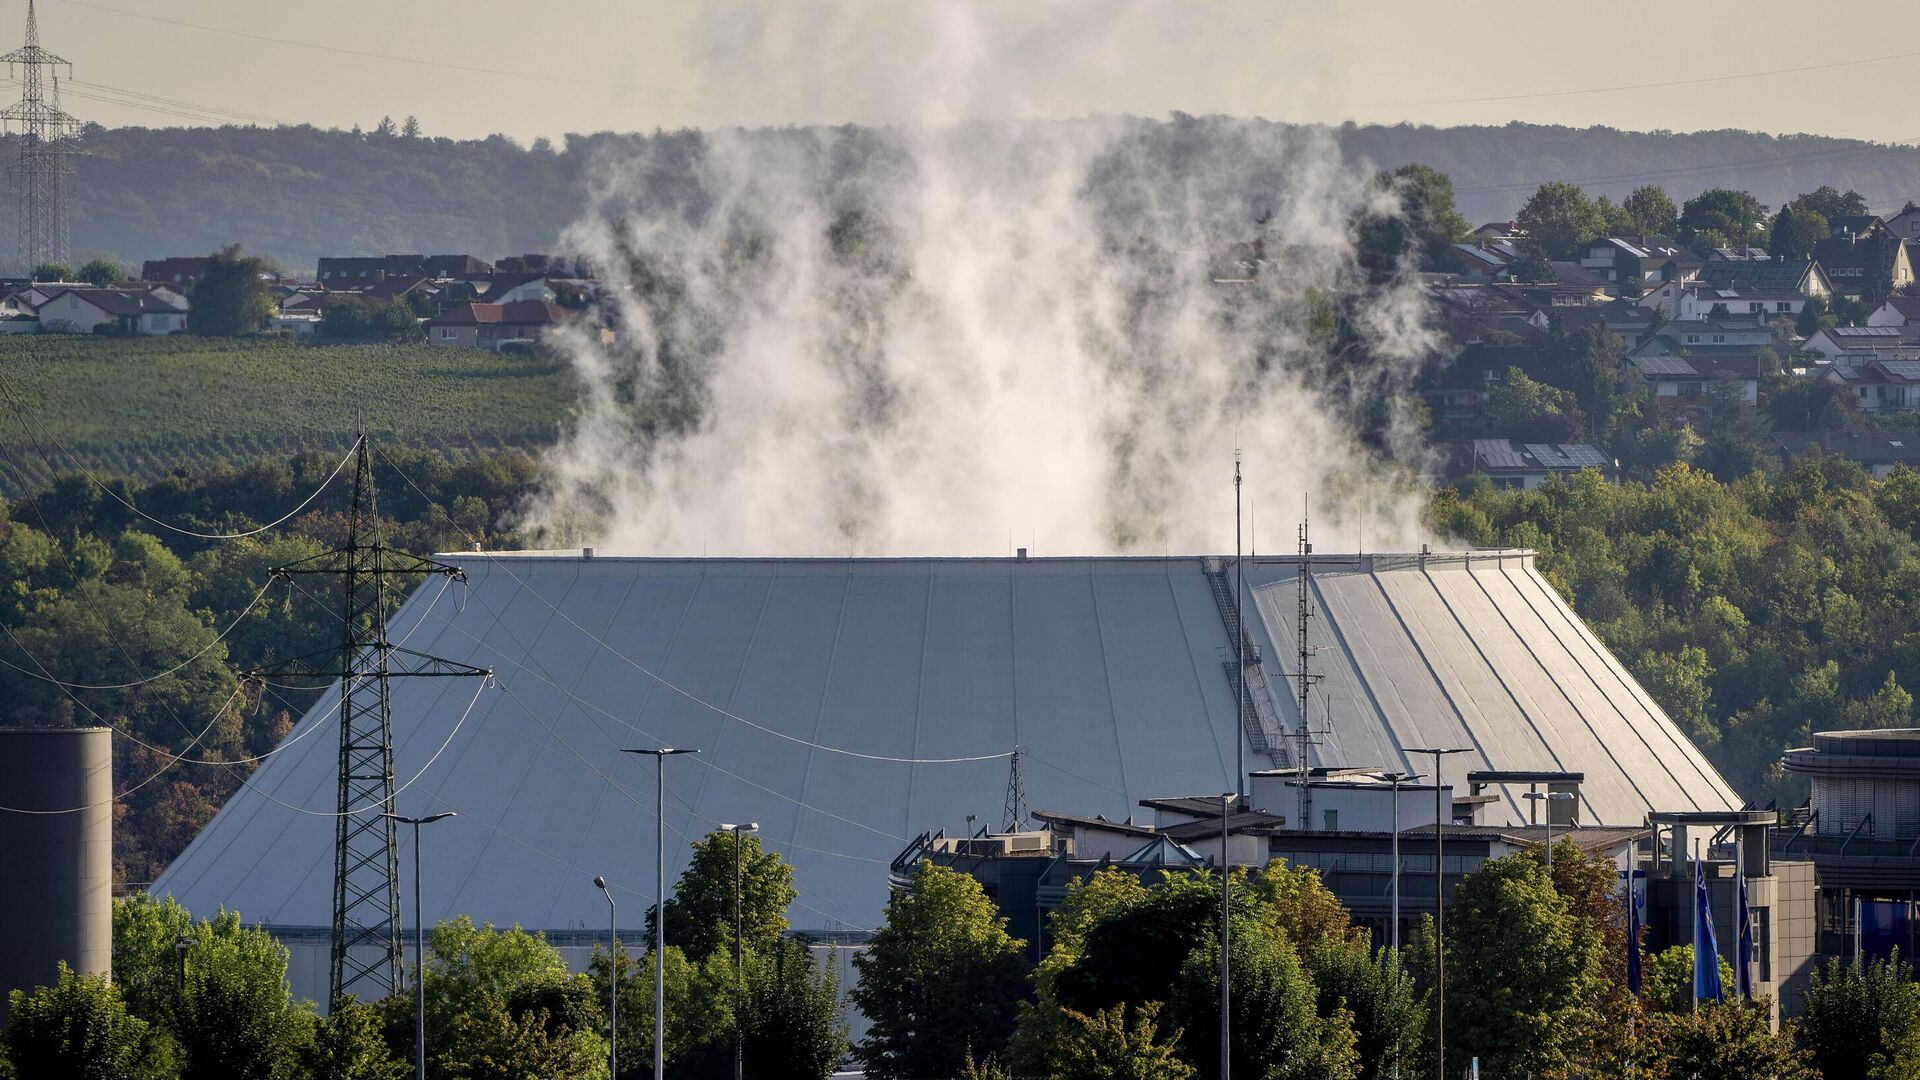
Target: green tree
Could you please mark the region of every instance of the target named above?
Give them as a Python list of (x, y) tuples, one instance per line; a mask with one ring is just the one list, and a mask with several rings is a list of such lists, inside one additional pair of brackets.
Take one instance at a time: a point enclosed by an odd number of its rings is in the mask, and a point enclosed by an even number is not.
[(1768, 244), (1768, 253), (1781, 259), (1803, 259), (1810, 257), (1814, 245), (1828, 238), (1830, 231), (1827, 219), (1818, 212), (1807, 207), (1789, 204), (1775, 217)]
[(103, 257), (97, 257), (85, 264), (78, 272), (78, 280), (84, 281), (96, 286), (103, 286), (126, 281), (127, 275), (123, 267), (116, 261)]
[[(716, 953), (700, 964), (691, 963), (681, 948), (668, 945), (663, 975), (664, 991), (665, 1061), (670, 1075), (718, 1075), (731, 1072), (734, 1053), (735, 1011), (740, 1003), (731, 958)], [(650, 1077), (653, 1049), (654, 953), (637, 958), (623, 951), (618, 956), (619, 1050), (623, 1080)], [(608, 954), (597, 951), (590, 964), (591, 982), (603, 999), (609, 971)]]
[(1800, 195), (1793, 203), (1826, 219), (1853, 216), (1866, 216), (1869, 212), (1867, 202), (1860, 193), (1851, 189), (1843, 194), (1829, 185), (1823, 185), (1814, 191)]
[(1635, 221), (1632, 215), (1624, 206), (1614, 204), (1608, 196), (1602, 195), (1594, 202), (1595, 212), (1601, 224), (1601, 235), (1626, 235), (1634, 232)]
[(1488, 394), (1488, 400), (1479, 422), (1481, 427), (1491, 435), (1527, 442), (1568, 442), (1582, 431), (1584, 423), (1573, 393), (1532, 379), (1517, 367), (1508, 369), (1505, 375)]
[(34, 266), (30, 276), (34, 282), (64, 282), (72, 280), (73, 273), (70, 267), (62, 263), (48, 262), (43, 262)]
[(103, 975), (77, 975), (61, 963), (57, 983), (28, 992), (11, 990), (5, 1040), (6, 1056), (19, 1080), (162, 1080), (173, 1071), (163, 1038), (158, 1040), (145, 1021), (131, 1015), (111, 981)]
[(329, 297), (323, 306), (319, 332), (326, 339), (344, 341), (380, 341), (393, 342), (416, 341), (424, 338), (424, 331), (414, 310), (407, 302), (399, 299), (373, 299), (351, 295)]
[(316, 1080), (403, 1080), (414, 1073), (410, 1062), (394, 1054), (384, 1035), (384, 1019), (379, 1009), (350, 1000), (335, 1008), (328, 1017), (318, 1023), (313, 1038), (299, 1053), (299, 1072)]
[(421, 135), (421, 127), (416, 117), (410, 114), (405, 119), (401, 128), (401, 136), (408, 139), (418, 139)]
[(968, 1054), (995, 1056), (1003, 1054), (1012, 1032), (1024, 989), (1023, 943), (1006, 934), (1006, 924), (973, 877), (922, 860), (907, 887), (896, 892), (887, 905), (884, 923), (855, 964), (861, 976), (850, 997), (871, 1024), (868, 1036), (854, 1051), (869, 1075), (881, 1080), (904, 1080), (955, 1075)]
[(1912, 980), (1912, 969), (1896, 957), (1863, 964), (1859, 958), (1830, 957), (1824, 967), (1816, 968), (1805, 991), (1798, 1044), (1810, 1054), (1810, 1061), (1824, 1080), (1870, 1080), (1876, 1060), (1885, 1061), (1897, 1055), (1899, 1047), (1920, 1024), (1920, 988)]
[(589, 1078), (605, 1060), (607, 1045), (601, 1033), (605, 1015), (599, 1006), (600, 994), (589, 974), (569, 974), (564, 958), (540, 935), (476, 925), (464, 915), (433, 927), (429, 940), (425, 983), (430, 1071), (435, 1075), (473, 1080), (507, 1080), (514, 1077)]
[(1622, 206), (1632, 221), (1634, 231), (1637, 235), (1672, 237), (1678, 226), (1679, 211), (1671, 196), (1662, 188), (1656, 185), (1644, 185), (1635, 189), (1623, 201)]
[(191, 913), (170, 896), (160, 900), (145, 892), (138, 892), (114, 903), (112, 917), (112, 968), (115, 984), (131, 1013), (144, 1020), (165, 1025), (172, 1022), (177, 1001), (176, 981), (179, 961), (177, 946), (181, 939), (193, 936), (194, 924)]
[(1122, 1004), (1090, 1015), (1069, 1011), (1065, 1014), (1069, 1029), (1059, 1048), (1059, 1068), (1050, 1075), (1056, 1080), (1192, 1080), (1196, 1071), (1178, 1056), (1176, 1048), (1183, 1034), (1177, 1029), (1163, 1036), (1158, 1025), (1159, 1004), (1148, 1004), (1131, 1009)]
[(1541, 185), (1523, 206), (1516, 218), (1518, 224), (1549, 259), (1562, 260), (1571, 257), (1580, 246), (1598, 236), (1605, 228), (1600, 213), (1578, 186), (1560, 181), (1550, 181)]
[(1506, 273), (1515, 281), (1526, 283), (1549, 283), (1555, 280), (1556, 273), (1551, 260), (1540, 244), (1526, 238), (1519, 243), (1520, 257), (1507, 264)]
[(744, 1073), (755, 1080), (828, 1080), (848, 1053), (847, 1027), (839, 1019), (838, 981), (831, 967), (814, 963), (804, 942), (784, 940), (765, 954), (755, 954), (747, 966), (737, 1010)]
[(1447, 937), (1449, 1018), (1447, 1056), (1450, 1070), (1475, 1055), (1492, 1075), (1515, 1076), (1572, 1068), (1590, 1059), (1606, 984), (1604, 942), (1600, 927), (1569, 909), (1537, 858), (1510, 856), (1489, 861), (1457, 887), (1448, 906)]
[(185, 958), (185, 978), (170, 1028), (182, 1055), (181, 1080), (268, 1080), (292, 1075), (298, 1056), (312, 1037), (312, 1013), (295, 1005), (287, 980), (288, 951), (262, 929), (244, 926), (237, 912), (223, 911), (195, 926)]
[[(1744, 246), (1760, 244), (1764, 239), (1765, 207), (1749, 193), (1725, 189), (1710, 189), (1684, 203), (1679, 222), (1678, 238), (1697, 252), (1704, 252), (1718, 246)], [(1724, 237), (1724, 243), (1715, 244), (1710, 241)]]
[(1422, 270), (1434, 270), (1448, 265), (1451, 245), (1465, 238), (1471, 227), (1455, 208), (1452, 181), (1444, 174), (1425, 165), (1414, 163), (1376, 174), (1373, 184), (1376, 191), (1397, 204), (1397, 213), (1363, 212), (1355, 226), (1358, 259), (1376, 281), (1391, 277), (1406, 259)]
[[(1350, 1080), (1358, 1075), (1358, 1047), (1351, 1012), (1336, 1006), (1326, 1018), (1317, 1013), (1317, 992), (1291, 943), (1278, 928), (1263, 927), (1256, 918), (1237, 919), (1230, 943), (1231, 1027), (1229, 1053), (1233, 1074), (1277, 1080)], [(1185, 1030), (1184, 1055), (1201, 1080), (1219, 1080), (1219, 1058), (1221, 946), (1217, 937), (1211, 937), (1186, 957), (1168, 1005), (1168, 1016)]]
[(1794, 1047), (1793, 1023), (1783, 1023), (1779, 1032), (1770, 1029), (1767, 1007), (1732, 1002), (1724, 1003), (1703, 1003), (1697, 1012), (1660, 1014), (1650, 1040), (1655, 1047), (1649, 1072), (1665, 1080), (1691, 1080), (1708, 1077), (1751, 1077), (1772, 1080), (1819, 1080), (1821, 1074), (1809, 1065), (1808, 1056)]
[[(731, 955), (735, 926), (736, 838), (738, 842), (740, 911), (745, 948), (755, 951), (770, 951), (788, 930), (787, 910), (796, 898), (792, 867), (775, 852), (765, 850), (758, 835), (717, 830), (692, 843), (692, 856), (665, 905), (667, 942), (680, 947), (697, 963), (719, 950)], [(647, 924), (651, 934), (654, 914), (649, 910)]]
[(195, 287), (187, 320), (190, 333), (206, 336), (236, 336), (255, 333), (263, 329), (275, 306), (261, 275), (267, 270), (264, 262), (257, 257), (242, 255), (238, 244), (213, 253), (208, 259), (205, 274)]
[(1416, 1074), (1420, 1071), (1429, 1020), (1426, 991), (1404, 967), (1401, 958), (1388, 949), (1371, 950), (1365, 941), (1348, 938), (1328, 938), (1303, 950), (1307, 968), (1318, 993), (1317, 1012), (1324, 1018), (1343, 1010), (1350, 1014), (1357, 1041), (1359, 1080), (1384, 1080), (1405, 1071)]

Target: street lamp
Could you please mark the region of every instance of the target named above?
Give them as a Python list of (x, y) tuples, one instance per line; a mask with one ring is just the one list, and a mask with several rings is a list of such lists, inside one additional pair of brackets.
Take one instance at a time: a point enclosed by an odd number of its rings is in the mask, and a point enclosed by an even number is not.
[(1435, 908), (1435, 967), (1436, 1079), (1445, 1075), (1444, 1011), (1445, 987), (1444, 942), (1444, 829), (1449, 816), (1444, 811), (1441, 760), (1446, 755), (1470, 752), (1468, 748), (1407, 748), (1406, 753), (1431, 755), (1434, 760), (1433, 773), (1436, 809), (1434, 866)]
[(176, 988), (177, 994), (184, 995), (184, 988), (186, 968), (186, 958), (189, 949), (197, 943), (196, 939), (183, 934), (178, 935), (175, 945), (177, 959)]
[[(741, 824), (721, 824), (719, 829), (734, 834), (734, 894), (735, 934), (734, 951), (736, 986), (740, 984), (742, 976), (743, 952), (742, 876), (741, 857), (744, 834), (757, 833), (759, 827), (757, 822)], [(735, 1080), (743, 1080), (742, 1032), (736, 1023)]]
[[(1391, 879), (1390, 945), (1393, 955), (1396, 988), (1403, 970), (1403, 961), (1399, 954), (1400, 942), (1400, 889), (1401, 863), (1398, 853), (1400, 827), (1398, 790), (1402, 783), (1419, 779), (1422, 774), (1391, 772), (1382, 777), (1392, 785), (1392, 833), (1390, 843), (1392, 868)], [(1398, 1080), (1400, 1047), (1397, 1029), (1393, 1065), (1393, 1080)]]
[(1237, 793), (1230, 792), (1221, 794), (1221, 853), (1222, 887), (1220, 937), (1221, 943), (1220, 1006), (1220, 1080), (1230, 1080), (1230, 895), (1229, 812)]
[(1545, 845), (1545, 866), (1550, 880), (1552, 852), (1552, 819), (1553, 815), (1551, 803), (1573, 800), (1576, 796), (1572, 792), (1558, 791), (1541, 792), (1528, 790), (1523, 797), (1531, 802), (1537, 803), (1543, 801), (1547, 802)]
[(655, 940), (654, 1060), (653, 1080), (664, 1080), (664, 959), (665, 839), (664, 763), (667, 757), (684, 754), (697, 754), (699, 750), (662, 747), (647, 749), (624, 749), (620, 752), (655, 756), (657, 763), (656, 845), (657, 863), (657, 896), (655, 910), (656, 935)]
[(596, 876), (593, 883), (605, 895), (610, 907), (610, 924), (611, 952), (609, 986), (610, 1067), (609, 1080), (618, 1080), (617, 1061), (617, 1020), (618, 968), (617, 907), (603, 876)]
[(386, 812), (382, 816), (394, 822), (412, 826), (414, 845), (415, 920), (416, 924), (415, 942), (416, 1052), (416, 1080), (425, 1080), (424, 939), (424, 916), (421, 900), (421, 851), (419, 830), (422, 825), (457, 816), (456, 811), (448, 811), (421, 817), (408, 817)]

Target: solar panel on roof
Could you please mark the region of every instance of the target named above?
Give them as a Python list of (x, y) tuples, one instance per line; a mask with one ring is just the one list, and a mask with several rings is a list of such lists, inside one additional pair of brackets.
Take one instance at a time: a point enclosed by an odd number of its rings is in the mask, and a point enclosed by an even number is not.
[(1920, 360), (1889, 360), (1880, 362), (1879, 366), (1889, 375), (1896, 378), (1912, 380), (1920, 380)]
[(1549, 444), (1525, 444), (1524, 449), (1529, 454), (1542, 466), (1551, 469), (1561, 469), (1569, 467), (1558, 448)]
[(1636, 361), (1646, 374), (1678, 376), (1695, 375), (1700, 374), (1686, 359), (1678, 357), (1647, 357)]
[(1488, 468), (1524, 468), (1526, 464), (1525, 457), (1506, 440), (1475, 440), (1474, 445), (1474, 454)]
[(1604, 468), (1610, 463), (1605, 455), (1594, 446), (1585, 444), (1566, 445), (1562, 448), (1570, 462), (1577, 468)]
[(1895, 327), (1870, 327), (1835, 327), (1829, 328), (1831, 333), (1839, 337), (1901, 337), (1900, 329)]

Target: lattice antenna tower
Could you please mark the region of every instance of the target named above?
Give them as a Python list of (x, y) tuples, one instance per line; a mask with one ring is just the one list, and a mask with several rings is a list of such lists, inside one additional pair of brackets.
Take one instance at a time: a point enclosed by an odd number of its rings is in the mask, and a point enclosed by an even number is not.
[(1296, 775), (1299, 828), (1310, 829), (1310, 794), (1308, 764), (1308, 748), (1319, 743), (1312, 736), (1330, 732), (1312, 730), (1310, 722), (1309, 701), (1312, 688), (1322, 676), (1312, 670), (1312, 660), (1317, 648), (1310, 643), (1311, 620), (1315, 617), (1311, 580), (1313, 556), (1313, 547), (1310, 537), (1310, 520), (1303, 506), (1303, 517), (1298, 529), (1297, 628), (1298, 657), (1294, 674), (1298, 707)]
[(67, 263), (69, 247), (69, 225), (65, 195), (66, 177), (73, 170), (68, 160), (74, 153), (70, 138), (80, 129), (80, 122), (61, 108), (58, 73), (63, 66), (71, 79), (72, 63), (40, 46), (34, 0), (28, 0), (25, 45), (2, 56), (10, 77), (17, 77), (21, 85), (21, 99), (0, 112), (6, 131), (17, 134), (14, 158), (7, 166), (11, 193), (16, 204), (18, 233), (16, 253), (25, 272), (44, 262)]
[(464, 582), (462, 568), (389, 548), (382, 543), (368, 437), (361, 431), (354, 450), (355, 469), (344, 546), (271, 570), (272, 576), (290, 581), (297, 575), (330, 575), (340, 580), (342, 639), (337, 648), (251, 672), (255, 676), (327, 678), (340, 682), (340, 724), (334, 890), (329, 997), (336, 1004), (353, 995), (367, 1002), (392, 996), (404, 990), (398, 858), (394, 812), (394, 764), (390, 680), (402, 677), (491, 677), (492, 671), (399, 647), (387, 638), (387, 613), (405, 580), (437, 575)]
[(1023, 747), (1015, 747), (1010, 760), (1010, 771), (1004, 813), (1004, 833), (1014, 833), (1024, 830), (1028, 817), (1028, 808), (1022, 768)]

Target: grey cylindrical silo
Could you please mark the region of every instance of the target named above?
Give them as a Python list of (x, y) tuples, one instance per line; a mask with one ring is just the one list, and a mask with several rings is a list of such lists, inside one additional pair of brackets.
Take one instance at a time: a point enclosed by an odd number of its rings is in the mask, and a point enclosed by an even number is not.
[(6, 1016), (8, 991), (54, 983), (61, 960), (77, 972), (110, 974), (112, 880), (112, 778), (111, 731), (106, 728), (62, 729), (0, 728), (0, 993), (0, 1021)]

